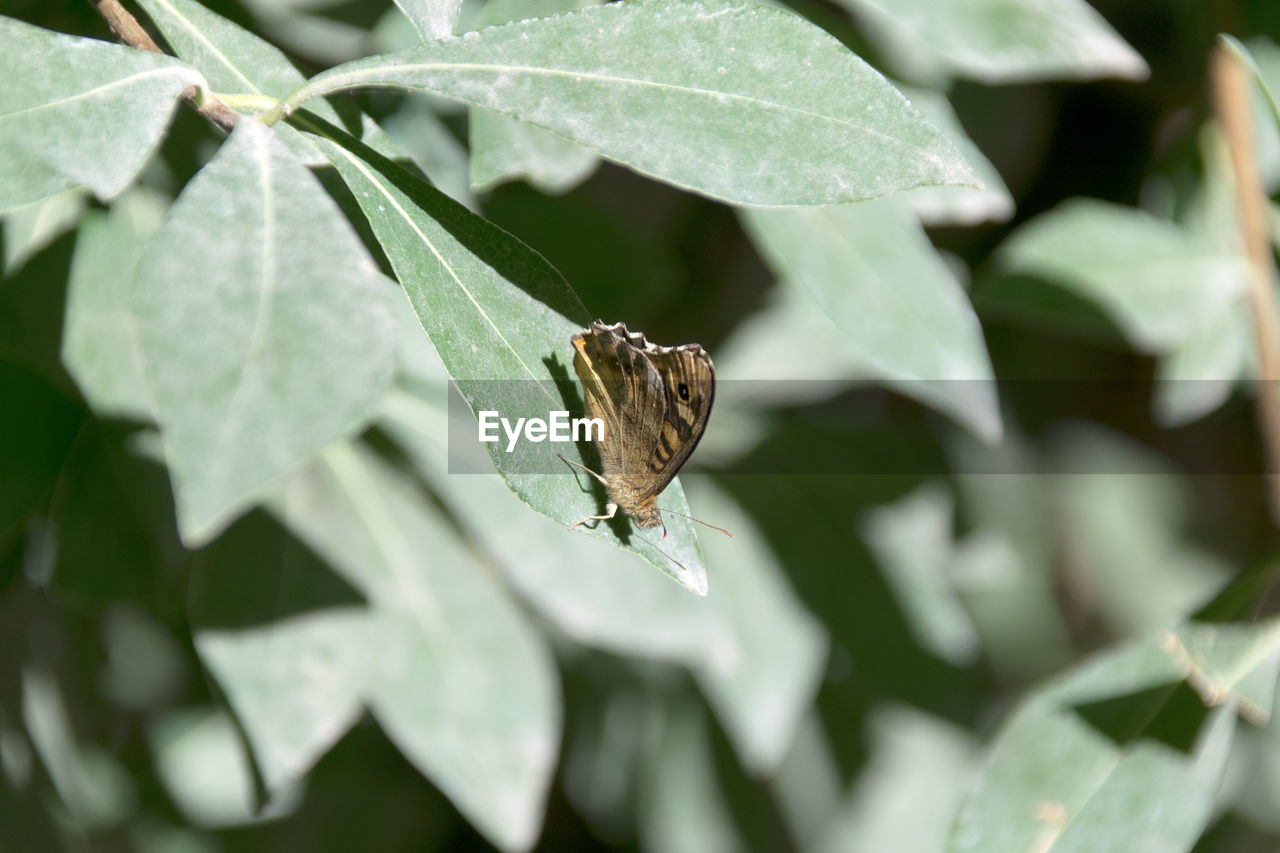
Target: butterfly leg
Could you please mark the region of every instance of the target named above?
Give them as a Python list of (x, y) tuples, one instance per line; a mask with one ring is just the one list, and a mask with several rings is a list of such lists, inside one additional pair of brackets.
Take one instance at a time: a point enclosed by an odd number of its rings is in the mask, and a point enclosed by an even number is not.
[(609, 502), (606, 506), (606, 514), (595, 516), (589, 516), (571, 525), (569, 529), (572, 529), (577, 526), (593, 520), (609, 520), (615, 517), (618, 508), (617, 504), (613, 502)]
[(585, 471), (598, 480), (599, 482), (607, 487), (608, 484), (604, 477), (586, 466), (568, 459), (561, 454), (558, 453), (559, 458), (566, 463), (581, 469)]

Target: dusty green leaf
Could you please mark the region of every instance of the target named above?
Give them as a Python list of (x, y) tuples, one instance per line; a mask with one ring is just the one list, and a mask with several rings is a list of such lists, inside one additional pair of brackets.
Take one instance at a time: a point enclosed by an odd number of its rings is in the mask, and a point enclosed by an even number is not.
[(199, 72), (172, 58), (119, 45), (52, 32), (0, 16), (0, 78), (9, 81), (0, 92), (0, 211), (10, 210), (79, 186), (87, 186), (101, 199), (111, 199), (132, 182), (160, 141), (179, 94), (189, 86), (204, 84)]
[(655, 752), (648, 756), (648, 794), (645, 798), (638, 831), (641, 849), (647, 853), (743, 853), (749, 848), (735, 824), (717, 777), (706, 718), (695, 706), (676, 707), (664, 720), (663, 731)]
[(423, 40), (437, 39), (453, 35), (455, 23), (463, 0), (395, 0), (396, 4), (413, 24)]
[(250, 745), (267, 794), (273, 797), (298, 782), (361, 715), (368, 686), (368, 660), (375, 652), (373, 620), (359, 591), (342, 581), (322, 558), (277, 521), (302, 514), (299, 507), (308, 507), (322, 523), (327, 520), (308, 498), (306, 474), (297, 474), (271, 503), (276, 518), (259, 511), (237, 522), (202, 553), (193, 570), (190, 597), (194, 644), (202, 662), (220, 686)]
[[(1175, 632), (1163, 630), (1091, 659), (1038, 690), (1013, 713), (998, 735), (987, 760), (956, 821), (949, 851), (1020, 851), (1051, 842), (1055, 851), (1095, 851), (1101, 838), (1113, 849), (1129, 849), (1140, 843), (1161, 850), (1190, 850), (1209, 820), (1234, 731), (1235, 710), (1250, 708), (1261, 678), (1274, 693), (1279, 633), (1274, 622), (1250, 626), (1189, 624)], [(1207, 704), (1219, 706), (1205, 718), (1188, 753), (1140, 731), (1131, 739), (1119, 742), (1090, 722), (1081, 710), (1104, 701), (1151, 691), (1173, 684), (1185, 678)]]
[(1244, 376), (1251, 355), (1252, 331), (1247, 306), (1242, 304), (1229, 306), (1209, 317), (1183, 341), (1161, 359), (1158, 366), (1153, 404), (1154, 419), (1163, 426), (1174, 427), (1191, 422), (1217, 409), (1231, 394), (1240, 378)]
[(147, 240), (160, 224), (165, 208), (160, 200), (140, 192), (123, 195), (107, 213), (92, 211), (81, 224), (69, 280), (64, 334), (62, 344), (62, 360), (94, 411), (105, 416), (151, 420), (151, 404), (143, 375), (143, 361), (130, 299), (139, 261)]
[[(546, 130), (490, 110), (472, 107), (469, 111), (469, 128), (471, 184), (476, 190), (485, 190), (510, 180), (523, 179), (545, 193), (558, 194), (568, 191), (586, 179), (598, 167), (598, 158), (594, 153)], [(494, 0), (485, 5), (474, 23), (476, 29), (567, 12), (596, 4), (599, 0)]]
[(559, 737), (560, 713), (556, 671), (541, 639), (480, 566), (439, 511), (413, 485), (365, 449), (341, 443), (287, 482), (268, 506), (283, 528), (258, 513), (239, 523), (210, 548), (197, 591), (197, 647), (237, 712), (267, 782), (280, 786), (303, 775), (367, 706), (406, 758), (443, 791), (490, 841), (504, 850), (526, 850), (537, 837)]
[(840, 0), (840, 4), (857, 13), (869, 32), (891, 54), (910, 53), (909, 64), (932, 66), (946, 73), (990, 83), (1008, 83), (1060, 79), (1089, 79), (1108, 76), (1142, 81), (1151, 73), (1146, 63), (1085, 0), (880, 0)]
[(998, 439), (1002, 430), (991, 366), (977, 318), (959, 282), (937, 254), (916, 220), (891, 201), (866, 204), (781, 211), (748, 210), (741, 213), (743, 224), (779, 278), (803, 291), (818, 304), (845, 335), (849, 346), (885, 384), (944, 412), (987, 441)]
[(83, 216), (88, 204), (88, 193), (77, 187), (10, 211), (3, 215), (3, 275), (10, 275), (67, 231), (74, 229)]
[[(260, 95), (281, 99), (304, 84), (305, 78), (279, 48), (192, 0), (138, 0), (174, 52), (201, 72), (211, 88), (221, 94), (238, 95)], [(367, 116), (349, 109), (347, 128), (354, 133), (358, 132), (366, 142), (388, 156), (395, 156), (396, 152), (380, 128)], [(280, 137), (295, 155), (312, 167), (328, 162), (300, 132), (281, 122), (275, 128)], [(342, 125), (343, 121), (332, 105), (323, 99), (308, 102), (307, 109), (329, 122)]]
[(1280, 102), (1276, 99), (1280, 90), (1280, 48), (1270, 38), (1259, 36), (1250, 39), (1247, 46), (1228, 34), (1218, 34), (1219, 41), (1236, 54), (1252, 74), (1256, 84), (1252, 105), (1255, 144), (1257, 149), (1258, 169), (1269, 191), (1273, 191), (1280, 180)]
[(1014, 201), (998, 171), (968, 135), (946, 96), (939, 91), (899, 85), (899, 89), (928, 120), (934, 123), (945, 136), (953, 142), (964, 157), (973, 167), (982, 185), (982, 189), (966, 186), (926, 186), (908, 190), (894, 197), (913, 213), (926, 225), (973, 225), (988, 221), (1005, 221), (1012, 217), (1015, 210)]
[(569, 534), (562, 528), (529, 512), (491, 476), (454, 476), (445, 484), (443, 441), (431, 436), (439, 417), (427, 402), (400, 394), (388, 396), (381, 424), (407, 450), (424, 477), (437, 486), (466, 529), (489, 549), (515, 588), (568, 635), (593, 646), (629, 654), (675, 660), (689, 665), (749, 772), (764, 776), (776, 770), (821, 680), (828, 639), (812, 615), (799, 603), (750, 517), (706, 482), (691, 490), (698, 515), (733, 531), (733, 539), (713, 531), (703, 547), (708, 557), (710, 587), (705, 600), (693, 597), (601, 543)]
[(882, 77), (828, 34), (787, 11), (730, 1), (639, 0), (496, 27), (342, 65), (320, 74), (290, 100), (296, 105), (317, 94), (371, 86), (416, 87), (510, 115), (545, 128), (645, 174), (718, 199), (750, 205), (828, 204), (876, 197), (918, 185), (977, 183), (973, 172), (954, 147)]
[(733, 532), (732, 539), (712, 530), (703, 545), (709, 568), (711, 587), (708, 597), (724, 627), (724, 637), (707, 648), (693, 672), (748, 772), (767, 778), (775, 772), (786, 755), (802, 718), (811, 706), (825, 671), (828, 642), (826, 630), (795, 596), (784, 568), (773, 556), (769, 545), (753, 519), (706, 479), (690, 480), (689, 493), (702, 517)]
[(954, 500), (939, 484), (927, 484), (895, 503), (870, 512), (861, 521), (863, 537), (879, 563), (886, 581), (895, 592), (898, 603), (922, 645), (938, 656), (958, 666), (965, 666), (974, 662), (980, 650), (979, 637), (953, 586), (948, 570), (955, 556), (953, 524)]
[(887, 850), (921, 851), (944, 850), (951, 825), (969, 781), (976, 750), (971, 736), (953, 725), (903, 706), (873, 708), (870, 720), (872, 758), (861, 771), (835, 817), (826, 828), (816, 849), (822, 853)]
[(1192, 516), (1192, 501), (1178, 475), (1146, 448), (1096, 427), (1078, 425), (1061, 433), (1056, 444), (1055, 462), (1063, 473), (1053, 479), (1058, 521), (1064, 540), (1070, 543), (1070, 574), (1082, 591), (1079, 603), (1117, 634), (1126, 635), (1178, 622), (1214, 595), (1231, 577), (1231, 569), (1218, 556), (1193, 544), (1184, 530)]
[(141, 261), (133, 302), (146, 375), (174, 482), (180, 529), (189, 545), (206, 542), (259, 497), (271, 482), (332, 442), (358, 428), (390, 379), (393, 352), (387, 302), (393, 295), (353, 230), (313, 175), (259, 123), (245, 119), (211, 161), (185, 188)]
[(212, 828), (233, 827), (273, 820), (293, 812), (301, 802), (303, 792), (297, 786), (281, 791), (263, 806), (257, 802), (251, 763), (234, 723), (226, 713), (207, 709), (192, 709), (172, 712), (149, 720), (147, 735), (157, 774), (181, 813), (194, 825)]
[[(473, 412), (494, 411), (505, 417), (548, 417), (549, 411), (581, 411), (569, 337), (587, 326), (590, 316), (559, 273), (532, 249), (366, 148), (356, 152), (316, 136), (364, 211), (435, 348)], [(594, 493), (584, 489), (556, 453), (586, 464), (576, 444), (523, 443), (510, 453), (502, 441), (485, 444), (495, 467), (513, 491), (532, 508), (567, 526), (601, 511)], [(700, 548), (690, 520), (668, 513), (666, 537), (659, 546), (654, 537), (630, 529), (629, 521), (574, 528), (634, 551), (691, 590), (705, 594), (706, 582)], [(690, 514), (678, 482), (674, 482), (661, 495), (658, 505), (677, 514)]]
[(1173, 223), (1152, 217), (1140, 210), (1077, 197), (1019, 227), (998, 251), (1003, 267), (1048, 278), (1099, 304), (1126, 333), (1135, 347), (1152, 352), (1168, 351), (1187, 339), (1202, 323), (1204, 318), (1219, 311), (1244, 293), (1247, 269), (1243, 255), (1217, 247)]
[(538, 837), (546, 794), (556, 760), (561, 715), (556, 670), (542, 640), (467, 550), (442, 516), (411, 483), (366, 452), (340, 445), (327, 452), (323, 466), (288, 507), (289, 525), (369, 598), (376, 658), (366, 662), (369, 706), (404, 755), (437, 785), (491, 842), (505, 850), (526, 850)]

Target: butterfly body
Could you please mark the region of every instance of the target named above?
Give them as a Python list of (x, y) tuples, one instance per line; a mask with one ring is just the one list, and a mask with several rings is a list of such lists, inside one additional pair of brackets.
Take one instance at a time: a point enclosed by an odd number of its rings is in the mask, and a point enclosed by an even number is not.
[(643, 529), (662, 526), (656, 499), (692, 453), (701, 438), (707, 423), (715, 393), (715, 373), (711, 359), (698, 343), (666, 348), (648, 342), (643, 334), (629, 332), (624, 324), (607, 325), (595, 320), (589, 329), (572, 337), (575, 370), (583, 386), (586, 416), (604, 421), (604, 437), (598, 444), (602, 470), (598, 476), (605, 486), (608, 499), (605, 515), (590, 518), (611, 518), (619, 509)]

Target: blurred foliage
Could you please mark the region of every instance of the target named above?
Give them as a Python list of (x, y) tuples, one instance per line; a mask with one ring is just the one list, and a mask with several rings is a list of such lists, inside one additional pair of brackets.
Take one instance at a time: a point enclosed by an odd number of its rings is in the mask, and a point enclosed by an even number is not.
[[(224, 135), (184, 105), (160, 128), (178, 90), (200, 75), (221, 93), (284, 97), (319, 70), (371, 54), (413, 48), (422, 34), (522, 21), (544, 50), (611, 52), (590, 27), (549, 38), (532, 17), (616, 13), (579, 0), (395, 3), (144, 0), (126, 4), (181, 63), (110, 50), (86, 67), (66, 44), (7, 20), (0, 117), (0, 631), (0, 850), (557, 849), (904, 851), (1148, 850), (1263, 851), (1280, 846), (1280, 724), (1271, 719), (1280, 645), (1273, 601), (1277, 553), (1251, 385), (1256, 369), (1228, 154), (1209, 101), (1206, 66), (1218, 32), (1238, 36), (1256, 64), (1259, 181), (1280, 189), (1280, 131), (1261, 91), (1280, 92), (1280, 6), (1268, 0), (935, 3), (801, 0), (744, 18), (763, 32), (743, 74), (757, 93), (795, 90), (837, 115), (844, 90), (766, 74), (773, 60), (862, 72), (861, 56), (920, 110), (868, 75), (847, 87), (883, 112), (887, 137), (916, 140), (985, 187), (831, 165), (802, 132), (716, 137), (731, 154), (802, 166), (812, 194), (872, 179), (904, 182), (857, 204), (757, 209), (752, 194), (794, 189), (767, 169), (708, 185), (719, 153), (680, 104), (641, 108), (648, 133), (620, 133), (632, 117), (572, 101), (567, 89), (504, 100), (420, 80), (308, 102), (293, 124)], [(596, 315), (668, 344), (697, 340), (715, 357), (721, 392), (704, 443), (664, 499), (734, 533), (733, 540), (677, 520), (662, 545), (607, 526), (586, 536), (563, 529), (593, 503), (567, 478), (450, 474), (448, 379), (569, 377), (569, 332)], [(693, 76), (698, 52), (733, 67), (699, 5), (630, 0), (649, 52), (620, 58)], [(9, 0), (3, 14), (53, 31), (114, 41), (90, 3)], [(149, 83), (97, 112), (66, 95), (90, 73)], [(265, 247), (294, 272), (265, 320), (252, 249)], [(509, 49), (496, 34), (516, 28), (448, 43), (451, 50)], [(279, 229), (265, 238), (250, 226), (270, 194)], [(59, 115), (12, 135), (35, 105)], [(696, 51), (672, 52), (681, 32), (702, 33)]]

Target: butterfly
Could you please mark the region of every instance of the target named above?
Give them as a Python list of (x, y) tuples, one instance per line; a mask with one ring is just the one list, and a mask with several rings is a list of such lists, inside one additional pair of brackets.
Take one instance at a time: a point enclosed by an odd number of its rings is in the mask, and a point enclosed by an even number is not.
[(620, 509), (641, 528), (664, 528), (656, 498), (672, 480), (698, 444), (706, 428), (715, 393), (715, 369), (709, 356), (697, 342), (669, 348), (649, 343), (641, 333), (631, 333), (622, 322), (609, 326), (598, 320), (587, 330), (572, 336), (574, 368), (583, 387), (586, 416), (603, 420), (604, 436), (597, 444), (603, 470), (602, 475), (580, 465), (604, 484), (608, 500), (604, 515), (586, 517), (572, 526), (595, 520), (611, 520)]

